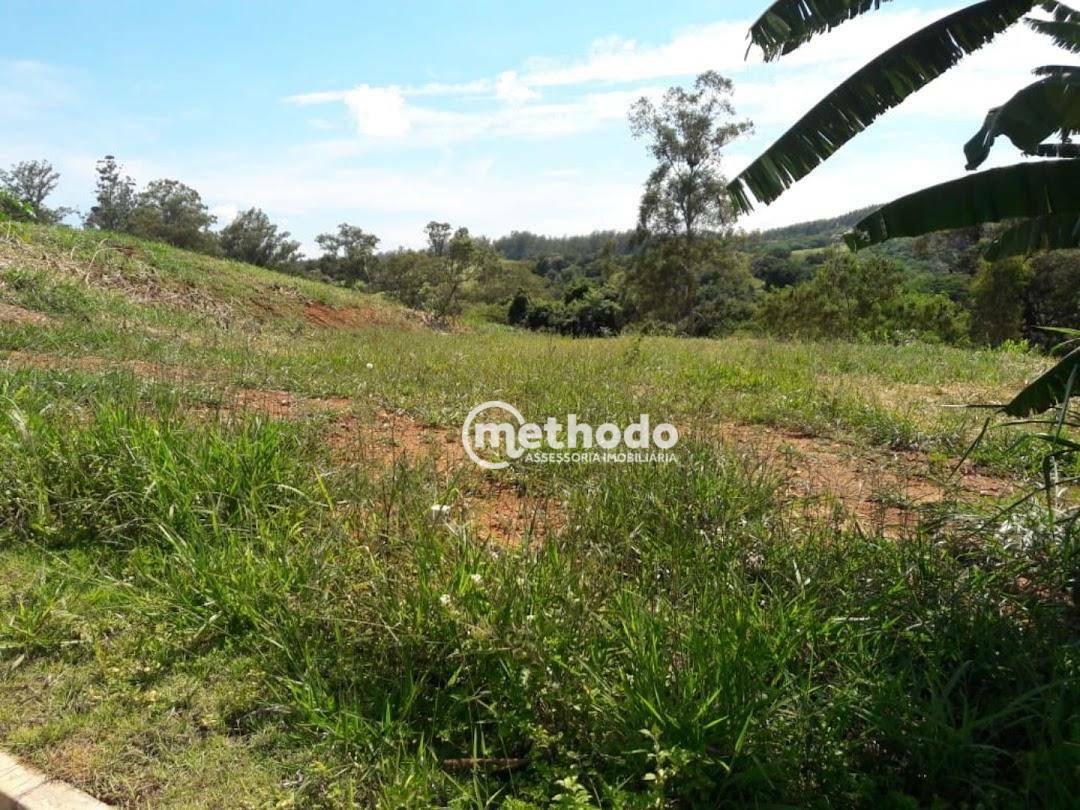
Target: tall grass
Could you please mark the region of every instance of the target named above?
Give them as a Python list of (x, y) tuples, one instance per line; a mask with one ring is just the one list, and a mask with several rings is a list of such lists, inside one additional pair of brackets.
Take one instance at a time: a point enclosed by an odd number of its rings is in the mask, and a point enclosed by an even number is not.
[[(901, 543), (788, 520), (776, 479), (708, 443), (685, 443), (678, 466), (606, 468), (572, 488), (564, 530), (541, 544), (515, 548), (485, 546), (464, 528), (430, 520), (431, 470), (419, 461), (381, 470), (332, 463), (309, 427), (255, 419), (203, 420), (121, 382), (58, 392), (11, 377), (0, 407), (0, 544), (38, 558), (47, 576), (10, 605), (0, 635), (4, 658), (80, 661), (117, 633), (151, 673), (224, 654), (240, 667), (237, 704), (225, 721), (233, 734), (270, 733), (286, 748), (316, 752), (322, 764), (294, 789), (298, 802), (316, 804), (569, 806), (866, 805), (1068, 805), (1080, 786), (1080, 731), (1075, 612), (1061, 596), (1061, 561), (1052, 545), (1032, 549), (942, 528)], [(69, 601), (88, 586), (108, 589), (108, 599), (83, 604), (76, 622)], [(76, 555), (92, 555), (93, 566), (72, 567)]]

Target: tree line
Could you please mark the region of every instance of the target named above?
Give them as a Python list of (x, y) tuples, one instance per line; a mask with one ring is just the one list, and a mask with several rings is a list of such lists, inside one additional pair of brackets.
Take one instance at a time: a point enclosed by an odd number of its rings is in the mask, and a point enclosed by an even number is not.
[[(475, 317), (527, 329), (577, 336), (614, 335), (627, 329), (656, 334), (718, 336), (742, 329), (785, 337), (1001, 343), (1011, 340), (1039, 341), (1038, 325), (1073, 325), (1077, 315), (1052, 289), (1080, 287), (1080, 262), (1075, 254), (1053, 253), (1029, 262), (990, 263), (982, 258), (985, 247), (1006, 226), (988, 225), (884, 243), (853, 257), (834, 247), (867, 210), (757, 234), (736, 231), (736, 207), (720, 165), (724, 149), (753, 126), (737, 117), (731, 102), (733, 83), (714, 72), (705, 72), (689, 88), (671, 87), (659, 100), (639, 99), (629, 112), (630, 133), (644, 142), (655, 163), (643, 188), (636, 228), (626, 231), (600, 231), (584, 236), (550, 237), (519, 230), (493, 241), (446, 222), (430, 221), (424, 229), (426, 246), (419, 250), (379, 251), (379, 237), (347, 222), (315, 238), (321, 255), (304, 258), (300, 244), (257, 207), (241, 212), (221, 229), (196, 190), (174, 179), (153, 180), (140, 190), (113, 155), (98, 161), (95, 203), (82, 221), (85, 228), (132, 235), (284, 272), (383, 293), (444, 323), (468, 309)], [(75, 212), (46, 205), (60, 176), (47, 161), (28, 161), (0, 173), (0, 217), (56, 223)]]

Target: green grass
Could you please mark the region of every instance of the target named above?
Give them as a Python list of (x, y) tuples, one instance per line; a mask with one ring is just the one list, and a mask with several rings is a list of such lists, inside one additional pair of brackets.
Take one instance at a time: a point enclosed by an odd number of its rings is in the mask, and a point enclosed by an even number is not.
[[(1036, 357), (931, 347), (648, 339), (571, 341), (482, 326), (449, 335), (427, 331), (383, 300), (129, 241), (133, 255), (99, 250), (100, 236), (25, 227), (0, 246), (0, 300), (49, 315), (49, 323), (0, 325), (0, 346), (24, 353), (0, 373), (0, 732), (4, 747), (123, 806), (644, 807), (785, 806), (1069, 806), (1080, 785), (1076, 612), (1067, 599), (1071, 537), (1050, 537), (1036, 517), (1018, 517), (1015, 532), (980, 527), (995, 505), (974, 500), (937, 511), (901, 540), (793, 512), (780, 472), (718, 440), (717, 427), (736, 422), (842, 441), (871, 456), (906, 447), (952, 456), (972, 438), (973, 417), (930, 403), (1003, 393), (1042, 367)], [(645, 412), (686, 427), (677, 465), (551, 467), (490, 474), (447, 470), (422, 453), (380, 463), (326, 442), (327, 414), (273, 421), (257, 413), (213, 411), (238, 385), (353, 400), (342, 417), (372, 424), (381, 408), (406, 413), (419, 425), (455, 429), (473, 404), (496, 397), (519, 405), (530, 419), (576, 411), (584, 419), (618, 422)], [(485, 543), (470, 522), (432, 522), (432, 503), (461, 504), (494, 484), (545, 502), (561, 515), (540, 542)], [(372, 325), (329, 330), (304, 319), (311, 300), (379, 313)], [(1002, 438), (982, 452), (987, 469), (1024, 474), (1027, 464), (1003, 453)], [(85, 269), (97, 251), (90, 282), (41, 252)], [(44, 354), (68, 363), (42, 369), (26, 359)]]

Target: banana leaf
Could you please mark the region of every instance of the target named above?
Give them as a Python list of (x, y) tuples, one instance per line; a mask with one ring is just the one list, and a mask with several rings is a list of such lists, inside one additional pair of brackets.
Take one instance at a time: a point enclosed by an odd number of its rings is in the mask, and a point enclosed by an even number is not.
[(844, 240), (855, 250), (899, 237), (914, 237), (943, 230), (971, 227), (986, 223), (1042, 217), (1080, 211), (1080, 159), (1026, 163), (975, 173), (912, 193), (887, 204), (860, 220)]
[(1080, 23), (1048, 21), (1033, 19), (1024, 20), (1032, 29), (1053, 39), (1055, 44), (1073, 53), (1080, 53)]
[(986, 160), (997, 137), (1004, 135), (1010, 139), (1016, 147), (1028, 154), (1035, 154), (1043, 141), (1055, 132), (1069, 133), (1080, 131), (1080, 69), (1056, 67), (1042, 69), (1045, 78), (1026, 86), (1001, 106), (990, 110), (982, 127), (964, 147), (968, 170), (974, 170)]
[(1038, 413), (1042, 413), (1061, 403), (1065, 398), (1070, 378), (1074, 371), (1080, 364), (1080, 347), (1069, 353), (1054, 366), (1022, 390), (1002, 409), (1005, 414), (1016, 417), (1023, 417)]
[(736, 209), (745, 214), (753, 208), (750, 195), (767, 204), (779, 197), (786, 189), (805, 176), (885, 112), (897, 105), (1019, 20), (1034, 4), (1029, 0), (984, 0), (947, 16), (917, 32), (875, 58), (830, 93), (785, 133), (762, 155), (743, 171), (728, 187)]
[(1069, 211), (1058, 214), (1035, 217), (1015, 224), (994, 240), (986, 249), (983, 255), (988, 261), (998, 261), (1012, 256), (1026, 255), (1043, 250), (1064, 249), (1080, 247), (1080, 211)]
[(886, 0), (780, 0), (771, 5), (754, 23), (750, 30), (750, 37), (753, 44), (761, 48), (767, 61), (771, 61), (794, 50), (817, 34), (833, 29), (846, 21), (869, 11), (878, 9)]
[(1048, 21), (1028, 17), (1025, 21), (1034, 31), (1051, 37), (1057, 45), (1074, 53), (1080, 53), (1080, 13), (1066, 5), (1052, 0), (1047, 0), (1040, 5), (1048, 12), (1052, 14), (1055, 19)]

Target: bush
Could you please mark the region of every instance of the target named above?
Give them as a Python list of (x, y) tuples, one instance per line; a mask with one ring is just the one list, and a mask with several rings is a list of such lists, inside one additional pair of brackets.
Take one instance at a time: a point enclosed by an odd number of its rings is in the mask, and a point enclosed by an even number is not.
[(902, 287), (902, 269), (893, 262), (878, 258), (860, 261), (850, 253), (832, 253), (811, 281), (771, 293), (762, 304), (758, 317), (761, 329), (783, 337), (897, 340), (907, 337), (952, 342), (962, 341), (967, 332), (967, 316), (960, 306), (943, 295), (914, 292)]
[(621, 331), (627, 320), (625, 311), (615, 292), (609, 288), (597, 288), (585, 279), (580, 279), (567, 289), (562, 303), (544, 301), (533, 303), (522, 292), (515, 296), (510, 303), (507, 313), (507, 322), (536, 331), (553, 331), (561, 334), (578, 337), (615, 335)]
[(35, 220), (32, 208), (7, 191), (0, 189), (0, 222), (13, 221), (22, 221), (26, 222)]

